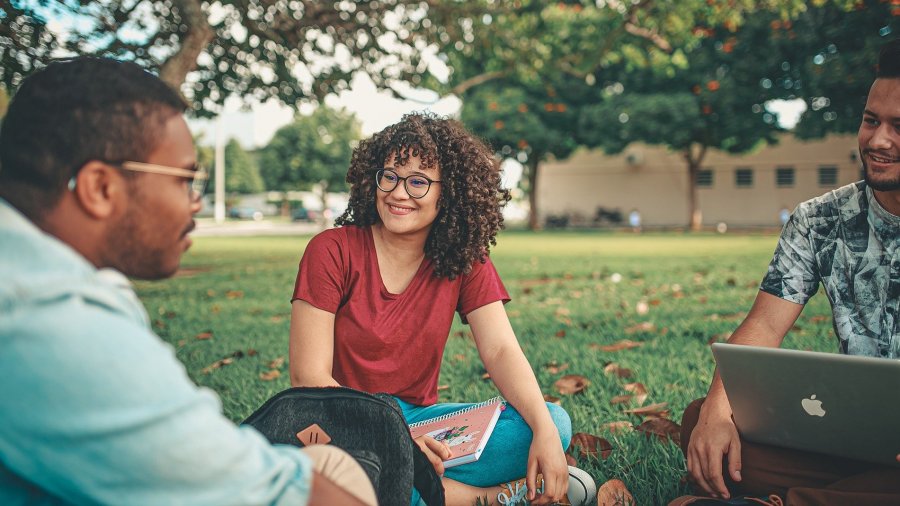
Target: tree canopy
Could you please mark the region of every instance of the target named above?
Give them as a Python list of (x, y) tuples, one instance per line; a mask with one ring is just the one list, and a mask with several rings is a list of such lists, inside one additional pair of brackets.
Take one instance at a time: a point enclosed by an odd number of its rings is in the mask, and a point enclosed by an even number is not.
[(360, 128), (354, 116), (342, 110), (335, 110), (321, 105), (309, 116), (298, 115), (292, 123), (278, 130), (268, 145), (260, 150), (259, 159), (261, 174), (268, 190), (306, 190), (319, 183), (332, 191), (346, 188), (345, 180), (353, 148), (360, 137)]
[[(33, 2), (0, 2), (0, 82), (14, 90), (25, 75), (48, 61), (55, 48), (74, 54), (102, 55), (131, 60), (152, 71), (185, 95), (199, 114), (210, 115), (220, 107), (228, 95), (263, 100), (273, 97), (288, 105), (321, 100), (326, 94), (346, 89), (354, 72), (363, 70), (382, 89), (400, 81), (416, 83), (427, 69), (420, 56), (437, 32), (435, 23), (424, 14), (441, 15), (446, 9), (439, 5), (431, 9), (418, 0), (390, 0), (317, 2), (312, 0), (269, 1), (265, 0), (165, 0), (137, 1), (37, 0)], [(50, 17), (70, 20), (77, 28), (54, 33), (46, 29)]]

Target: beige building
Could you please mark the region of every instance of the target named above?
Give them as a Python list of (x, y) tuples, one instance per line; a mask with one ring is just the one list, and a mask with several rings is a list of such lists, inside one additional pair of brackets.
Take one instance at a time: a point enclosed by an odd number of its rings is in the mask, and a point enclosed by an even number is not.
[[(804, 142), (785, 134), (778, 145), (764, 147), (754, 152), (737, 156), (714, 150), (707, 153), (698, 180), (698, 200), (704, 226), (714, 226), (721, 222), (737, 227), (780, 226), (781, 209), (793, 210), (798, 203), (862, 178), (855, 135), (830, 136), (822, 140)], [(599, 151), (580, 150), (564, 162), (549, 161), (542, 164), (539, 174), (537, 198), (540, 224), (564, 217), (570, 225), (591, 225), (599, 210), (620, 213), (626, 226), (630, 211), (639, 210), (642, 225), (649, 227), (683, 227), (689, 223), (687, 166), (680, 153), (669, 151), (663, 147), (632, 144), (621, 155), (609, 156)]]

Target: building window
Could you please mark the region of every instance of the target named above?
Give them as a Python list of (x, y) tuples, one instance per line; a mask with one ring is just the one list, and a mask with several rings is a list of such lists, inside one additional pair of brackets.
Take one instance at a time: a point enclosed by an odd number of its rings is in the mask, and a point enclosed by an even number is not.
[(735, 183), (736, 187), (741, 188), (748, 188), (753, 186), (753, 168), (739, 168), (735, 170)]
[(714, 174), (712, 169), (702, 169), (698, 171), (696, 185), (697, 183), (697, 187), (709, 188), (713, 186), (714, 178)]
[(775, 174), (776, 178), (776, 187), (793, 187), (795, 183), (795, 169), (792, 167), (778, 167)]
[(818, 182), (819, 186), (837, 186), (837, 175), (838, 171), (837, 167), (831, 166), (821, 166), (818, 170)]

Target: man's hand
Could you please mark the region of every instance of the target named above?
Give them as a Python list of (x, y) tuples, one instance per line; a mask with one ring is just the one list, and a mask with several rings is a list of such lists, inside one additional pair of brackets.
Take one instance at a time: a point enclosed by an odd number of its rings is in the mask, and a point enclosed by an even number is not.
[(451, 458), (452, 452), (446, 443), (440, 442), (429, 436), (422, 436), (413, 439), (428, 459), (439, 476), (443, 476), (444, 472), (444, 468), (443, 461)]
[(741, 446), (739, 436), (736, 428), (730, 417), (719, 414), (705, 416), (702, 409), (698, 422), (692, 433), (687, 454), (687, 466), (689, 473), (698, 486), (712, 496), (728, 499), (730, 495), (723, 478), (722, 462), (724, 456), (728, 455), (728, 472), (732, 479), (737, 482), (741, 481)]

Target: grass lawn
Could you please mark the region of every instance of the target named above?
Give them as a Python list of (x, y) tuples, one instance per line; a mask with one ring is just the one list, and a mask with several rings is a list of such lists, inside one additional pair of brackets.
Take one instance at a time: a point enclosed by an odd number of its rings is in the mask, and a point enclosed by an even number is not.
[[(557, 397), (573, 418), (573, 430), (607, 438), (614, 448), (608, 457), (578, 456), (579, 464), (601, 484), (612, 478), (622, 479), (640, 505), (662, 504), (687, 490), (682, 482), (684, 463), (677, 445), (630, 430), (612, 431), (603, 424), (623, 420), (639, 425), (643, 418), (622, 412), (637, 406), (636, 402), (610, 403), (611, 398), (627, 393), (623, 385), (640, 381), (649, 393), (644, 405), (665, 402), (673, 420), (678, 423), (685, 405), (704, 394), (713, 371), (709, 341), (726, 339), (749, 309), (778, 237), (771, 235), (709, 235), (547, 232), (538, 234), (508, 231), (500, 236), (492, 257), (513, 299), (506, 307), (514, 328), (544, 393)], [(289, 387), (286, 361), (291, 295), (298, 262), (309, 237), (200, 238), (185, 259), (182, 274), (166, 282), (136, 284), (158, 334), (173, 345), (194, 381), (219, 392), (227, 417), (239, 422), (274, 393)], [(484, 371), (467, 328), (457, 320), (449, 338), (441, 374), (440, 401), (482, 401), (497, 394), (492, 381), (483, 379)], [(826, 297), (814, 297), (786, 341), (786, 347), (830, 351), (836, 349)], [(557, 379), (567, 374), (583, 375), (591, 384), (581, 393), (563, 396), (553, 387)], [(642, 346), (610, 353), (600, 348), (627, 338)], [(610, 362), (631, 371), (630, 378), (604, 372)]]

